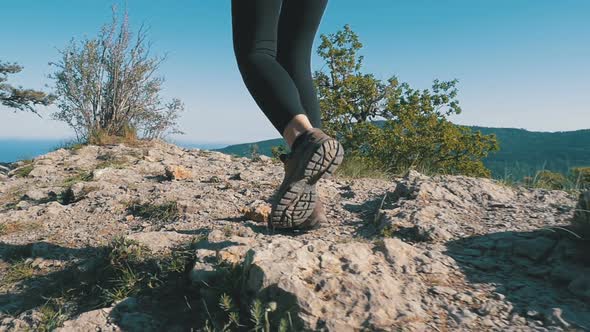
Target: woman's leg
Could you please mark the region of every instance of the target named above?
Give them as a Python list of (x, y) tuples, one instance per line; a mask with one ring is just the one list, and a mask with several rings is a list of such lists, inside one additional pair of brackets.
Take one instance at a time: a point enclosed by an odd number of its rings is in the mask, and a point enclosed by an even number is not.
[(311, 69), (311, 57), (313, 42), (328, 2), (328, 0), (284, 0), (279, 20), (277, 52), (277, 60), (287, 71), (293, 80), (298, 89), (302, 104), (313, 127), (321, 128), (321, 116), (319, 103), (315, 86), (313, 81)]
[(302, 104), (298, 89), (290, 75), (276, 59), (277, 53), (277, 36), (282, 0), (232, 0), (232, 26), (234, 50), (241, 75), (247, 87), (257, 104), (281, 135), (285, 136), (290, 146), (294, 138), (291, 131), (285, 135), (285, 130), (289, 122), (297, 116), (297, 127), (303, 128), (312, 126), (307, 120), (306, 111)]

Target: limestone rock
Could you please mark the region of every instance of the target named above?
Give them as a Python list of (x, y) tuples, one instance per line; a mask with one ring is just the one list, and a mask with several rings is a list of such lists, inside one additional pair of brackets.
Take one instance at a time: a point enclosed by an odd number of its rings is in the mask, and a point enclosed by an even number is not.
[(23, 197), (23, 199), (27, 199), (39, 201), (40, 200), (45, 199), (49, 196), (49, 192), (47, 190), (34, 188), (35, 189), (28, 190)]
[[(205, 330), (206, 310), (219, 310), (219, 292), (232, 293), (244, 325), (251, 323), (247, 314), (254, 299), (276, 304), (276, 312), (271, 313), (271, 330), (277, 330), (278, 318), (285, 318), (288, 311), (297, 330), (350, 331), (360, 330), (405, 331), (542, 331), (585, 330), (590, 324), (588, 261), (584, 242), (574, 238), (568, 228), (575, 213), (578, 227), (587, 226), (587, 203), (573, 213), (578, 198), (564, 191), (507, 186), (494, 180), (459, 176), (429, 176), (413, 171), (401, 179), (350, 179), (335, 177), (322, 179), (316, 183), (329, 219), (319, 228), (304, 232), (274, 232), (266, 227), (270, 206), (266, 203), (283, 180), (283, 165), (263, 156), (254, 160), (202, 149), (188, 150), (158, 140), (137, 145), (86, 146), (73, 150), (60, 149), (34, 159), (32, 173), (26, 177), (10, 176), (0, 181), (0, 276), (15, 275), (14, 283), (3, 277), (0, 299), (0, 330), (36, 330), (43, 318), (42, 307), (56, 286), (62, 287), (62, 277), (71, 276), (63, 287), (74, 292), (89, 285), (106, 271), (103, 253), (115, 236), (125, 236), (149, 247), (158, 257), (146, 261), (146, 268), (157, 268), (161, 256), (173, 254), (176, 247), (189, 248), (176, 263), (184, 263), (185, 254), (193, 266), (173, 266), (174, 270), (164, 274), (136, 274), (151, 286), (159, 287), (151, 278), (164, 278), (163, 288), (141, 291), (136, 298), (127, 298), (111, 307), (79, 313), (75, 310), (87, 307), (83, 299), (56, 294), (67, 320), (62, 330), (99, 331)], [(71, 196), (66, 205), (62, 191), (67, 180)], [(2, 165), (10, 169), (25, 166), (30, 162)], [(165, 181), (166, 168), (174, 181)], [(212, 317), (226, 318), (212, 311)], [(91, 178), (76, 176), (93, 173)]]
[[(284, 294), (277, 299), (279, 308), (295, 305), (300, 308), (300, 319), (304, 329), (314, 330), (322, 328), (332, 331), (358, 330), (363, 328), (378, 329), (388, 329), (403, 322), (400, 316), (406, 319), (420, 319), (426, 314), (417, 300), (419, 293), (424, 286), (414, 280), (395, 273), (394, 269), (382, 255), (375, 255), (371, 245), (357, 242), (333, 244), (320, 240), (305, 243), (289, 238), (276, 238), (262, 246), (251, 250), (248, 267), (247, 288), (250, 293), (261, 296), (275, 294)], [(419, 253), (399, 240), (388, 239), (384, 242), (388, 252), (397, 258), (390, 258), (399, 271), (413, 263)]]
[(16, 318), (12, 318), (9, 317), (5, 318), (0, 318), (0, 332), (24, 331), (28, 330), (29, 328), (29, 324), (25, 321)]
[(64, 332), (95, 331), (116, 332), (123, 331), (118, 326), (109, 322), (109, 316), (113, 308), (104, 308), (85, 312), (74, 318), (63, 323), (62, 327), (57, 328), (54, 332)]
[(154, 253), (162, 252), (170, 250), (179, 245), (185, 243), (189, 243), (193, 236), (179, 233), (171, 231), (164, 231), (160, 232), (149, 232), (135, 233), (128, 236), (129, 239), (134, 240), (147, 247)]

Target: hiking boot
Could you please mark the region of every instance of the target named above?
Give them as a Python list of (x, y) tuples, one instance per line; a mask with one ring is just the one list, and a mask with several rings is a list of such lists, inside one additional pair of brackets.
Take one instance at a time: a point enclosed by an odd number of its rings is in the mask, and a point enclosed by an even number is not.
[[(327, 216), (326, 218), (324, 207), (320, 199), (320, 196), (316, 194), (315, 206), (312, 211), (310, 215), (304, 222), (299, 225), (298, 229), (309, 229), (314, 228), (319, 225), (327, 222)], [(279, 158), (284, 164), (285, 172), (286, 174), (289, 164), (285, 163), (289, 157), (289, 154), (280, 154)]]
[[(332, 175), (343, 160), (344, 150), (341, 144), (336, 140), (327, 135), (320, 128), (310, 128), (302, 133), (297, 137), (298, 143), (285, 159), (285, 176), (273, 201), (269, 223), (270, 228), (300, 228), (312, 214), (316, 206), (317, 194), (315, 185), (320, 178)], [(316, 218), (319, 216), (316, 210)]]

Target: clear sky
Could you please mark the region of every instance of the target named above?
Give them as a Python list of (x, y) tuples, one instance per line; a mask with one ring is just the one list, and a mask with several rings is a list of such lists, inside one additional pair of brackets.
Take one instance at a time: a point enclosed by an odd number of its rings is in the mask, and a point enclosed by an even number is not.
[[(365, 45), (361, 54), (365, 56), (364, 71), (385, 79), (394, 74), (418, 88), (428, 88), (433, 79), (458, 79), (463, 113), (451, 119), (456, 123), (497, 127), (512, 127), (543, 131), (576, 130), (590, 127), (590, 0), (404, 0), (330, 0), (314, 46), (315, 52), (321, 34), (333, 33), (349, 23)], [(126, 4), (134, 28), (143, 22), (149, 25), (155, 53), (168, 53), (168, 59), (161, 67), (160, 73), (166, 78), (164, 96), (181, 98), (187, 107), (181, 121), (186, 135), (180, 139), (199, 142), (244, 142), (280, 137), (278, 133), (258, 108), (248, 93), (238, 72), (232, 49), (230, 0), (127, 0)], [(26, 68), (9, 82), (29, 87), (48, 90), (44, 85), (53, 83), (46, 76), (54, 70), (47, 62), (59, 60), (57, 49), (63, 48), (72, 37), (94, 36), (102, 24), (110, 19), (112, 2), (93, 0), (0, 0), (0, 60), (17, 62)], [(61, 138), (73, 135), (65, 125), (48, 119), (51, 108), (43, 109), (44, 119), (29, 114), (12, 112), (0, 105), (0, 137)], [(320, 69), (323, 61), (313, 54), (313, 69)]]

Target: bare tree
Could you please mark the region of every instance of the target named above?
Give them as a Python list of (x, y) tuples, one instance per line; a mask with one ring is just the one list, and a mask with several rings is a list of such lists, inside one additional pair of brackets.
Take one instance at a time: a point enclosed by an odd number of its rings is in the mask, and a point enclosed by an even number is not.
[(59, 62), (51, 64), (59, 69), (51, 76), (55, 81), (59, 111), (53, 114), (54, 118), (65, 122), (74, 129), (79, 139), (87, 140), (97, 134), (105, 134), (111, 136), (124, 136), (130, 129), (137, 132), (144, 138), (159, 138), (169, 133), (181, 133), (177, 128), (178, 113), (184, 109), (182, 102), (176, 98), (168, 103), (161, 101), (160, 93), (164, 79), (154, 75), (165, 57), (150, 56), (150, 43), (146, 41), (147, 36), (143, 24), (135, 36), (130, 29), (127, 11), (120, 20), (114, 6), (111, 23), (102, 27), (98, 37), (91, 39), (85, 39), (78, 43), (73, 39), (65, 49), (60, 50), (61, 58)]

